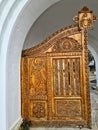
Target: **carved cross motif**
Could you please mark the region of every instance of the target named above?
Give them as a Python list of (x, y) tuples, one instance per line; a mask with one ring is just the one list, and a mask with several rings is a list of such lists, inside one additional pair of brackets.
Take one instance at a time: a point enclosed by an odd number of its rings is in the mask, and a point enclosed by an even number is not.
[(76, 16), (72, 19), (76, 22), (79, 22), (79, 28), (82, 29), (93, 29), (93, 22), (97, 20), (98, 18), (98, 17), (96, 17), (93, 13), (93, 11), (89, 10), (89, 7), (88, 9), (85, 5), (81, 10), (81, 11), (78, 12), (78, 16)]

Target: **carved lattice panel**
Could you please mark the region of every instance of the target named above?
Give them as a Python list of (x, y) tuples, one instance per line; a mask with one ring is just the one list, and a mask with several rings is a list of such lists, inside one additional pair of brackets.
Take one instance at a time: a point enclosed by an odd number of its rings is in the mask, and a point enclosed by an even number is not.
[(50, 115), (53, 120), (67, 120), (69, 117), (70, 119), (68, 120), (73, 120), (74, 121), (78, 119), (83, 121), (83, 117), (84, 113), (83, 114), (84, 108), (83, 104), (84, 102), (82, 98), (83, 92), (83, 85), (82, 87), (83, 80), (82, 75), (83, 71), (80, 66), (82, 64), (82, 60), (81, 56), (74, 56), (74, 52), (72, 57), (71, 55), (68, 59), (67, 56), (61, 56), (61, 53), (58, 53), (57, 56), (52, 56), (54, 54), (51, 54), (51, 55), (50, 59), (48, 54), (47, 60), (48, 59), (49, 59), (48, 70), (50, 81), (48, 81), (51, 85), (51, 90), (49, 87), (49, 92), (51, 95), (49, 98), (50, 102), (49, 106), (50, 110), (49, 117)]
[(71, 96), (80, 95), (81, 92), (80, 87), (81, 89), (80, 72), (80, 59), (78, 58), (74, 59), (74, 58), (69, 59), (65, 59), (61, 58), (63, 59), (53, 59), (53, 75), (54, 91), (54, 95), (57, 96), (69, 96), (67, 95)]

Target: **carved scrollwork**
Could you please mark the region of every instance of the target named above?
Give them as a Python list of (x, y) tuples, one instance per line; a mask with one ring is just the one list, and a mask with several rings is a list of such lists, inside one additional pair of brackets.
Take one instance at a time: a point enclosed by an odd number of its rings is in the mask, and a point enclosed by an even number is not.
[(56, 42), (52, 49), (53, 52), (60, 52), (73, 51), (81, 51), (82, 50), (82, 46), (77, 42), (79, 41), (76, 41), (76, 40), (72, 38), (68, 38), (67, 36), (67, 38), (65, 37), (61, 39)]

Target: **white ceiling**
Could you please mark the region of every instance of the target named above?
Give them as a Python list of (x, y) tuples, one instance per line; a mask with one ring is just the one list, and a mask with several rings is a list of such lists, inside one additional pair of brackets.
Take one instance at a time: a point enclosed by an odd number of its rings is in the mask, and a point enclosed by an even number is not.
[[(61, 0), (61, 1), (55, 4), (50, 7), (38, 18), (29, 31), (27, 37), (26, 37), (23, 49), (25, 49), (33, 47), (33, 46), (38, 44), (45, 40), (47, 37), (53, 33), (61, 28), (68, 26), (74, 23), (72, 19), (75, 15), (77, 15), (79, 10), (82, 10), (80, 9), (84, 7), (82, 6), (86, 6), (92, 10), (93, 10), (94, 14), (98, 16), (98, 0)], [(98, 51), (98, 45), (97, 41), (98, 37), (98, 22), (97, 20), (94, 24), (94, 30), (90, 30), (89, 33), (89, 44), (94, 48), (97, 53)]]

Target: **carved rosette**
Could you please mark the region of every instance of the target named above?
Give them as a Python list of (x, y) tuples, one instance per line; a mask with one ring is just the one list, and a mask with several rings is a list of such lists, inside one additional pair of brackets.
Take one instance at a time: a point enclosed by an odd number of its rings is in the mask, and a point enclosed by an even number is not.
[(45, 102), (34, 102), (33, 105), (33, 117), (38, 119), (43, 118), (47, 117), (46, 116)]
[(72, 38), (71, 38), (66, 37), (62, 38), (56, 42), (52, 49), (52, 52), (70, 52), (73, 51), (71, 52), (76, 51), (82, 51), (82, 45), (79, 44), (77, 40), (76, 42), (76, 40)]

